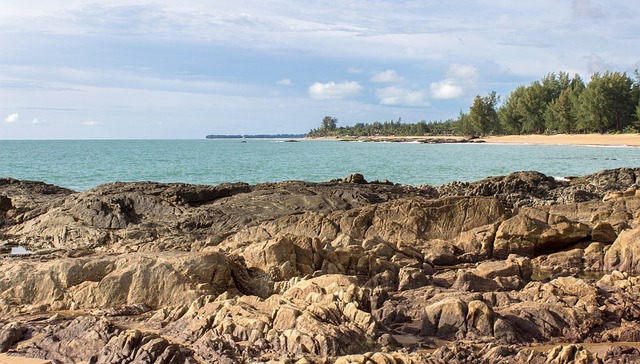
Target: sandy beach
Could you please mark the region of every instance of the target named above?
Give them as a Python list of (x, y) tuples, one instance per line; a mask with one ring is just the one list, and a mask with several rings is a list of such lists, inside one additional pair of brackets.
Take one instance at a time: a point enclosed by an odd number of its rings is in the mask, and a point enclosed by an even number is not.
[(487, 143), (519, 144), (562, 145), (588, 145), (611, 146), (632, 146), (636, 147), (640, 146), (640, 134), (559, 134), (557, 135), (524, 135), (494, 136), (480, 139)]
[[(470, 140), (473, 142), (480, 142), (500, 144), (524, 144), (547, 145), (583, 145), (606, 146), (627, 146), (640, 147), (640, 134), (559, 134), (555, 135), (519, 135), (493, 136)], [(442, 135), (440, 136), (381, 136), (359, 137), (327, 137), (307, 138), (307, 140), (331, 140), (354, 141), (405, 142), (418, 141), (427, 143), (432, 142), (463, 142), (468, 141), (468, 138), (463, 136), (450, 136)]]
[(4, 354), (0, 354), (0, 364), (51, 364), (51, 360), (46, 360), (31, 358), (12, 356), (2, 353)]

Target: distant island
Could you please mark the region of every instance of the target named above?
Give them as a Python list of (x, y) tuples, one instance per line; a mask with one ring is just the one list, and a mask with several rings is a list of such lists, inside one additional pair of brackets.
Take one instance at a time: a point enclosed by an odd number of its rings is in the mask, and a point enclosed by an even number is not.
[(295, 139), (304, 138), (306, 134), (265, 134), (243, 135), (216, 135), (212, 134), (206, 136), (206, 139)]

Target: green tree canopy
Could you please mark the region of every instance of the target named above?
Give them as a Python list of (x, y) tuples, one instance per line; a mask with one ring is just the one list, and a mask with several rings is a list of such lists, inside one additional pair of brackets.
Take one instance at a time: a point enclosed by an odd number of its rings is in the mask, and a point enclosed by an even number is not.
[(606, 72), (605, 74), (595, 73), (579, 98), (578, 123), (578, 129), (582, 131), (591, 132), (606, 132), (612, 130), (622, 130), (626, 127), (633, 124), (635, 120), (635, 113), (637, 106), (637, 101), (634, 97), (634, 81), (624, 73), (614, 72)]
[(474, 134), (486, 135), (493, 134), (499, 131), (500, 127), (499, 126), (498, 117), (496, 108), (498, 100), (499, 99), (495, 91), (484, 97), (478, 96), (475, 97), (473, 104), (469, 110), (468, 121), (470, 128), (468, 131)]

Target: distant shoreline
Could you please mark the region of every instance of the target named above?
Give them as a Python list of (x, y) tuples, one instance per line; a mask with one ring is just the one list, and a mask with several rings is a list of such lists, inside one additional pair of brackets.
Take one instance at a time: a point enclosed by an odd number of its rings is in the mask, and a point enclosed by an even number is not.
[(524, 135), (494, 136), (481, 138), (485, 143), (500, 144), (522, 144), (545, 145), (582, 145), (587, 146), (591, 145), (596, 146), (627, 146), (640, 147), (640, 134), (558, 134), (556, 135)]
[(301, 139), (305, 137), (305, 134), (262, 134), (240, 135), (241, 134), (235, 135), (219, 135), (211, 134), (204, 137), (207, 139)]
[(353, 141), (362, 142), (366, 141), (375, 142), (412, 142), (435, 143), (463, 143), (467, 142), (472, 143), (537, 145), (580, 145), (587, 146), (591, 145), (596, 146), (625, 146), (640, 147), (640, 134), (559, 134), (555, 135), (516, 135), (494, 136), (472, 139), (461, 136), (384, 136), (358, 137), (334, 137), (304, 138), (310, 140), (330, 140)]

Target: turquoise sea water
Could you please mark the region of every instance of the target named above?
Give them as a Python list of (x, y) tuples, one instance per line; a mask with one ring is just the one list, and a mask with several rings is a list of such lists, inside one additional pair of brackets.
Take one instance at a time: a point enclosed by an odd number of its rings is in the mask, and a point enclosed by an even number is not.
[(0, 141), (0, 176), (43, 181), (80, 191), (92, 188), (100, 184), (117, 181), (151, 181), (208, 184), (241, 181), (251, 183), (299, 180), (320, 182), (342, 177), (355, 172), (362, 173), (367, 180), (383, 180), (412, 185), (438, 185), (454, 181), (472, 181), (495, 175), (504, 175), (512, 171), (535, 170), (556, 177), (583, 175), (611, 168), (640, 166), (640, 148), (626, 147), (605, 147), (467, 144), (368, 143), (315, 140), (304, 140), (294, 143), (272, 140), (248, 140), (243, 143), (239, 140), (84, 140), (80, 141)]

